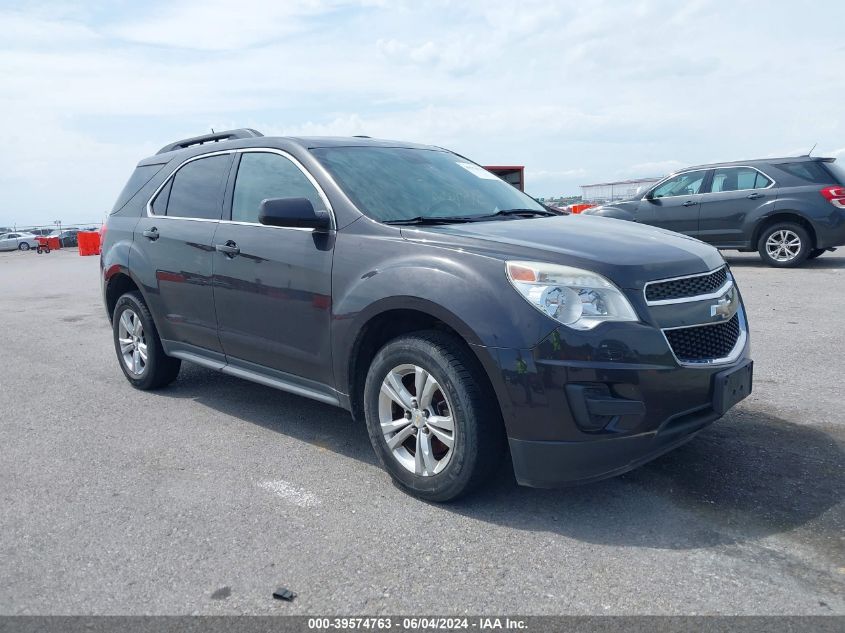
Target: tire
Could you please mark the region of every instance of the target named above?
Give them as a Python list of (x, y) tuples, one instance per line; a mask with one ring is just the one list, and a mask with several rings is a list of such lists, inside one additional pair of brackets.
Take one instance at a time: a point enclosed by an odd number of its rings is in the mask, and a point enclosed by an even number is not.
[[(455, 499), (470, 492), (489, 477), (500, 464), (505, 444), (505, 434), (499, 406), (494, 394), (482, 387), (487, 381), (476, 360), (460, 339), (442, 332), (425, 331), (399, 337), (386, 344), (376, 355), (369, 368), (364, 389), (364, 409), (370, 440), (381, 463), (397, 484), (407, 492), (424, 500), (442, 502)], [(382, 387), (392, 378), (399, 381), (405, 392), (394, 389), (392, 398)], [(398, 438), (400, 442), (391, 448), (387, 442)], [(420, 395), (416, 384), (424, 385)], [(382, 421), (387, 422), (387, 432), (383, 430)]]
[(27, 251), (31, 248), (28, 242), (21, 242), (19, 245), (19, 250), (23, 251)]
[[(133, 291), (122, 295), (117, 301), (112, 320), (114, 346), (120, 367), (131, 385), (139, 390), (154, 390), (165, 386), (176, 380), (182, 362), (165, 354), (149, 309), (139, 292)], [(142, 357), (145, 350), (146, 360)], [(140, 330), (136, 329), (139, 322)]]
[(763, 261), (772, 267), (785, 268), (798, 266), (806, 260), (812, 250), (812, 241), (808, 232), (801, 225), (791, 222), (778, 222), (764, 229), (758, 241), (758, 251)]
[(808, 260), (816, 259), (826, 252), (827, 249), (814, 249), (812, 250), (811, 250), (807, 257)]

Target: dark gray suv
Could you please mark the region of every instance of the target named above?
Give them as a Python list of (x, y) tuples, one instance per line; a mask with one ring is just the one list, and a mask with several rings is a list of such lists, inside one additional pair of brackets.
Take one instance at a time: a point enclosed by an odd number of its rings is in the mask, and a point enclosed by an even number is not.
[(134, 388), (155, 390), (175, 380), (182, 360), (344, 408), (366, 424), (375, 453), (396, 482), (414, 494), (430, 500), (450, 500), (486, 480), (508, 446), (518, 483), (543, 487), (594, 480), (625, 472), (691, 439), (750, 392), (752, 376), (746, 313), (731, 272), (716, 249), (688, 237), (637, 224), (553, 212), (466, 158), (437, 147), (362, 138), (270, 138), (245, 129), (175, 142), (139, 163), (105, 224), (101, 260), (103, 294), (119, 366)]
[(830, 158), (816, 158), (807, 156), (721, 163), (691, 167), (670, 175), (633, 199), (611, 203), (586, 210), (586, 214), (629, 220), (660, 227), (694, 237), (720, 248), (747, 251), (757, 250), (767, 264), (777, 267), (792, 267), (845, 243), (845, 171)]

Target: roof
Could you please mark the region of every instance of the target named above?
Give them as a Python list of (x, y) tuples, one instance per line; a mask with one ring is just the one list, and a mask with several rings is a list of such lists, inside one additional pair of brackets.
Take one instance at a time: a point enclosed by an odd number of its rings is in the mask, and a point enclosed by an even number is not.
[(751, 165), (757, 163), (782, 163), (787, 162), (791, 163), (817, 161), (831, 162), (835, 160), (834, 158), (829, 158), (814, 156), (808, 156), (775, 157), (745, 160), (712, 163), (690, 166), (677, 171), (684, 171), (692, 169), (701, 169), (728, 166), (736, 166)]
[[(327, 147), (361, 147), (365, 146), (410, 148), (431, 150), (440, 149), (433, 146), (394, 140), (374, 139), (368, 136), (334, 137), (318, 137), (282, 136), (266, 137), (255, 129), (249, 128), (237, 128), (178, 140), (167, 144), (158, 151), (155, 156), (165, 155), (167, 161), (175, 152), (205, 150), (210, 147), (221, 150), (243, 147), (269, 145), (281, 142), (287, 144), (293, 143), (307, 149)], [(161, 158), (156, 162), (162, 162)]]
[(361, 147), (368, 146), (418, 149), (439, 150), (443, 149), (438, 147), (410, 142), (393, 140), (379, 139), (363, 136), (341, 137), (327, 137), (267, 137), (282, 140), (293, 141), (309, 149), (328, 147)]

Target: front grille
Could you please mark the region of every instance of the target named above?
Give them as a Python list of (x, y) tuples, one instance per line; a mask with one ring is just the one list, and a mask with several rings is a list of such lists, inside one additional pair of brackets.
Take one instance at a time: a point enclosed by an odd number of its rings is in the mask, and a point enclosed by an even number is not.
[(653, 282), (646, 285), (646, 299), (650, 302), (685, 298), (712, 293), (722, 287), (727, 279), (727, 270), (724, 266), (708, 274), (661, 282)]
[(729, 320), (718, 324), (674, 329), (664, 331), (667, 339), (676, 357), (682, 362), (703, 362), (727, 357), (735, 347), (740, 335), (739, 312)]

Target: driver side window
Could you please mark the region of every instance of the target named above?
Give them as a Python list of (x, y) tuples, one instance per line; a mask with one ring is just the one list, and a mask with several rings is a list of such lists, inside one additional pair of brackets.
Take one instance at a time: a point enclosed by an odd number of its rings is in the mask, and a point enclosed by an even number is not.
[(232, 208), (232, 221), (258, 223), (259, 211), (262, 200), (273, 198), (306, 198), (310, 200), (315, 210), (325, 209), (325, 205), (313, 184), (293, 162), (278, 154), (266, 152), (245, 152), (241, 157), (234, 188)]
[(698, 171), (686, 172), (669, 179), (661, 184), (652, 191), (652, 198), (662, 198), (676, 196), (684, 196), (698, 194), (700, 191), (706, 175), (707, 170), (702, 170)]

